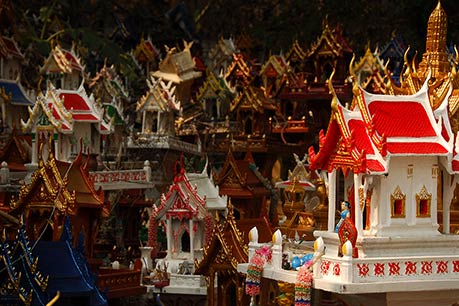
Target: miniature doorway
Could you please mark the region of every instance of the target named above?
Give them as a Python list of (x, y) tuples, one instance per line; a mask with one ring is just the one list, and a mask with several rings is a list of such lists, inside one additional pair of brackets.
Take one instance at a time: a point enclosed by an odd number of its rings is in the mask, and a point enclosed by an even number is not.
[(191, 243), (190, 238), (190, 236), (188, 232), (184, 230), (181, 236), (180, 243), (181, 241), (181, 249), (180, 247), (181, 252), (190, 252), (191, 248), (190, 243)]

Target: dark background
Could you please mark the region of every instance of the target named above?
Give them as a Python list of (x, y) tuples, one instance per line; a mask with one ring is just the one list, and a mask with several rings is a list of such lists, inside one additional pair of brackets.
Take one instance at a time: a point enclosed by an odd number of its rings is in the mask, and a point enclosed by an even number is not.
[[(50, 46), (56, 41), (63, 45), (77, 42), (80, 55), (86, 62), (88, 71), (96, 69), (98, 65), (105, 60), (120, 66), (127, 65), (122, 54), (131, 51), (142, 37), (149, 37), (158, 47), (178, 45), (183, 39), (196, 41), (195, 48), (210, 46), (221, 36), (225, 38), (238, 36), (241, 32), (245, 32), (257, 46), (257, 55), (260, 61), (266, 60), (269, 55), (288, 51), (293, 41), (297, 39), (305, 50), (320, 36), (323, 20), (327, 17), (330, 25), (340, 24), (344, 34), (354, 52), (362, 56), (368, 44), (373, 51), (376, 46), (383, 46), (395, 35), (401, 34), (407, 44), (420, 55), (424, 50), (428, 17), (438, 2), (437, 0), (359, 0), (284, 0), (196, 0), (190, 1), (128, 0), (111, 1), (101, 0), (54, 0), (50, 1), (16, 0), (0, 0), (0, 26), (3, 33), (15, 37), (22, 49), (35, 54), (34, 58), (40, 63), (49, 53)], [(459, 42), (459, 0), (445, 0), (440, 2), (448, 15), (448, 46)]]

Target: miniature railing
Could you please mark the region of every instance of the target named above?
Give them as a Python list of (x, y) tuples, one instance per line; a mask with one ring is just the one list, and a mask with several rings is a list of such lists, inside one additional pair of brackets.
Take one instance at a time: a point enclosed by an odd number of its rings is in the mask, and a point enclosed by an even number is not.
[(372, 283), (388, 281), (392, 282), (414, 280), (446, 280), (459, 277), (459, 256), (423, 256), (415, 257), (411, 256), (407, 258), (399, 257), (353, 259), (349, 260), (323, 257), (319, 265), (319, 277), (330, 280), (334, 280), (345, 283)]
[(127, 184), (133, 185), (134, 184), (136, 188), (151, 188), (152, 173), (149, 161), (145, 161), (143, 169), (121, 170), (113, 170), (93, 171), (89, 172), (89, 176), (93, 179), (95, 186), (103, 186), (103, 189), (116, 189), (119, 185), (123, 184), (123, 188), (128, 188)]
[(128, 182), (144, 182), (148, 181), (147, 174), (145, 170), (141, 169), (139, 170), (114, 170), (104, 171), (90, 172), (90, 177), (94, 179), (94, 183), (105, 183)]
[(270, 117), (270, 122), (271, 132), (274, 133), (280, 133), (284, 132), (288, 133), (297, 132), (307, 132), (309, 129), (305, 118), (298, 120), (294, 120), (290, 119), (286, 122), (279, 123), (277, 122), (273, 122), (271, 118)]
[(99, 288), (103, 291), (108, 290), (108, 299), (144, 294), (146, 292), (146, 288), (140, 285), (141, 283), (141, 270), (131, 270), (123, 269), (117, 270), (109, 268), (101, 268), (99, 271), (98, 280), (98, 284)]
[(188, 152), (193, 153), (201, 152), (201, 148), (198, 144), (194, 144), (182, 141), (172, 136), (162, 136), (146, 134), (144, 135), (140, 135), (135, 140), (133, 137), (129, 137), (128, 143), (128, 147), (135, 148), (146, 148), (169, 149), (174, 149), (180, 151)]

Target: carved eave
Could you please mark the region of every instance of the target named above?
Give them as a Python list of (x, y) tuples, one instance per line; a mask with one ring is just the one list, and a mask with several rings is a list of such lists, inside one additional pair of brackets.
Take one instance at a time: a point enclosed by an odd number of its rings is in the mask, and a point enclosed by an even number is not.
[(162, 195), (160, 205), (154, 212), (154, 217), (159, 220), (165, 217), (167, 218), (171, 216), (197, 219), (202, 220), (207, 213), (206, 206), (206, 200), (199, 195), (197, 191), (197, 187), (191, 185), (189, 180), (184, 171), (182, 163), (180, 172), (175, 175), (174, 180), (167, 193)]
[(21, 118), (21, 125), (23, 130), (30, 130), (37, 126), (39, 122), (39, 116), (43, 113), (47, 118), (50, 124), (59, 132), (66, 134), (72, 133), (73, 129), (73, 123), (72, 114), (68, 112), (63, 103), (62, 99), (59, 98), (56, 89), (50, 84), (44, 96), (41, 92), (36, 99), (35, 106), (28, 108), (29, 116), (28, 120), (25, 123)]
[(25, 184), (21, 186), (20, 192), (16, 201), (12, 201), (10, 205), (12, 214), (21, 214), (26, 208), (47, 209), (56, 209), (62, 214), (76, 214), (75, 206), (76, 196), (75, 191), (71, 192), (68, 189), (68, 179), (62, 177), (53, 154), (51, 152), (46, 165), (40, 158), (38, 170), (32, 174), (31, 181), (29, 184)]
[(237, 226), (233, 213), (233, 209), (231, 204), (229, 204), (227, 216), (223, 223), (217, 221), (213, 231), (211, 242), (204, 246), (203, 257), (200, 261), (195, 260), (196, 274), (207, 275), (210, 273), (210, 267), (213, 265), (220, 265), (229, 264), (234, 271), (237, 271), (237, 265), (248, 261), (248, 247), (244, 240), (242, 235)]
[(75, 70), (76, 71), (84, 72), (84, 68), (81, 64), (79, 57), (75, 54), (74, 55), (73, 46), (71, 51), (65, 50), (63, 49), (57, 44), (51, 52), (40, 71), (41, 74), (50, 73), (71, 73)]
[(234, 98), (230, 105), (230, 112), (233, 112), (238, 109), (241, 110), (252, 110), (258, 113), (262, 113), (266, 110), (274, 110), (276, 109), (275, 105), (270, 102), (261, 89), (252, 86), (248, 86), (244, 88), (243, 92)]
[[(337, 96), (331, 85), (329, 85), (331, 94), (333, 95), (331, 106), (332, 111), (326, 137), (322, 130), (319, 135), (319, 152), (316, 154), (311, 146), (309, 150), (310, 164), (310, 170), (323, 169), (330, 171), (333, 169), (342, 169), (346, 175), (350, 170), (356, 173), (386, 173), (386, 163), (383, 158), (386, 154), (386, 143), (384, 135), (380, 136), (376, 133), (372, 125), (372, 118), (364, 111), (359, 110), (366, 109), (361, 90), (354, 90), (359, 108), (355, 111), (351, 111), (343, 107), (339, 101)], [(328, 83), (331, 84), (331, 77)]]
[(83, 160), (83, 153), (80, 151), (73, 163), (70, 164), (62, 162), (59, 163), (59, 169), (63, 176), (68, 171), (68, 180), (67, 189), (71, 190), (75, 190), (75, 200), (79, 207), (87, 207), (106, 210), (106, 217), (109, 214), (108, 207), (105, 207), (104, 194), (102, 187), (95, 191), (94, 184), (94, 180), (89, 175), (88, 167), (89, 155), (84, 162)]
[(221, 186), (227, 177), (233, 172), (237, 179), (240, 186), (246, 186), (247, 182), (247, 174), (243, 176), (235, 159), (232, 151), (231, 148), (228, 151), (228, 153), (223, 166), (222, 168), (216, 176), (215, 179), (216, 185), (217, 185)]
[(232, 92), (230, 90), (227, 86), (227, 83), (222, 79), (218, 78), (211, 70), (207, 70), (207, 76), (205, 81), (203, 85), (199, 89), (197, 96), (197, 100), (200, 101), (207, 98), (223, 98)]
[(94, 78), (92, 78), (89, 84), (89, 88), (95, 88), (99, 99), (104, 93), (99, 91), (105, 91), (106, 94), (111, 97), (108, 101), (102, 101), (105, 103), (109, 103), (114, 100), (119, 100), (120, 98), (127, 99), (129, 96), (129, 94), (125, 88), (122, 81), (120, 77), (117, 73), (113, 65), (109, 67), (105, 63), (104, 65)]
[(133, 52), (134, 57), (140, 62), (153, 62), (158, 55), (159, 55), (159, 50), (155, 47), (150, 38), (149, 38), (145, 40), (142, 36), (140, 43), (138, 44)]
[(342, 37), (338, 27), (334, 30), (329, 26), (327, 18), (323, 25), (323, 30), (321, 36), (313, 43), (307, 56), (308, 58), (312, 58), (316, 56), (327, 55), (331, 55), (335, 57), (339, 57), (343, 55), (344, 52), (348, 53), (352, 52), (344, 38)]
[(173, 110), (180, 110), (180, 101), (176, 101), (175, 92), (176, 88), (172, 81), (170, 81), (166, 84), (163, 80), (152, 77), (149, 81), (147, 78), (147, 84), (150, 90), (137, 102), (136, 111), (161, 111), (163, 112)]
[(295, 58), (296, 58), (300, 61), (304, 61), (307, 55), (307, 54), (300, 45), (299, 46), (298, 40), (295, 40), (290, 50), (287, 54), (286, 59), (286, 61), (290, 61)]
[(251, 73), (250, 69), (244, 59), (243, 54), (239, 53), (239, 54), (234, 53), (232, 56), (233, 56), (233, 60), (231, 64), (227, 69), (226, 73), (225, 74), (225, 79), (227, 79), (233, 76), (242, 80), (243, 80), (244, 84), (248, 84), (251, 78)]
[(268, 73), (271, 69), (274, 70), (275, 74), (276, 74), (275, 77), (279, 77), (283, 75), (287, 70), (288, 66), (287, 63), (283, 57), (284, 56), (280, 56), (272, 55), (268, 60), (262, 67), (259, 73), (259, 75), (264, 75)]

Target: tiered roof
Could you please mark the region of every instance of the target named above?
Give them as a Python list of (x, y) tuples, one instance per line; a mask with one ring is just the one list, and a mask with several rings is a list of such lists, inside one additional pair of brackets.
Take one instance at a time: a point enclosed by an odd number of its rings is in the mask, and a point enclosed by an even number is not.
[(237, 265), (248, 261), (248, 248), (244, 240), (243, 236), (236, 223), (231, 204), (228, 208), (228, 213), (226, 219), (221, 222), (218, 214), (216, 214), (217, 222), (216, 222), (212, 236), (212, 240), (204, 247), (203, 257), (200, 261), (196, 260), (195, 265), (195, 273), (208, 276), (214, 270), (210, 267), (215, 266), (224, 267), (228, 272), (237, 273)]
[(145, 40), (142, 36), (140, 43), (138, 44), (133, 52), (133, 54), (137, 61), (141, 63), (148, 62), (152, 62), (159, 56), (160, 52), (158, 48), (154, 45), (150, 37), (146, 38)]
[(24, 58), (24, 56), (20, 50), (14, 38), (10, 38), (5, 36), (0, 36), (0, 57), (9, 59), (11, 58), (15, 58), (19, 60), (25, 59)]
[(53, 126), (56, 131), (65, 134), (71, 134), (73, 130), (73, 118), (71, 113), (65, 108), (63, 100), (53, 85), (50, 82), (45, 93), (39, 93), (33, 108), (29, 107), (29, 117), (26, 123), (21, 120), (22, 128), (25, 129), (31, 129), (35, 126), (40, 125), (49, 126)]
[(41, 73), (71, 73), (75, 71), (83, 73), (84, 71), (84, 67), (81, 63), (80, 59), (75, 53), (73, 49), (69, 50), (63, 49), (57, 44), (53, 49), (49, 56), (46, 60), (44, 64), (41, 69)]
[[(428, 80), (427, 79), (420, 91), (413, 95), (405, 96), (394, 96), (371, 94), (360, 88), (358, 92), (358, 107), (351, 111), (342, 106), (335, 94), (332, 103), (332, 114), (326, 136), (320, 133), (320, 149), (318, 155), (310, 148), (311, 169), (323, 168), (322, 169), (342, 168), (345, 173), (351, 169), (355, 173), (387, 173), (389, 169), (390, 156), (421, 156), (430, 155), (451, 157), (453, 153), (451, 128), (445, 112), (433, 112), (430, 106), (428, 92)], [(447, 98), (444, 102), (446, 107)]]
[(234, 95), (234, 92), (226, 81), (222, 75), (217, 76), (215, 73), (208, 69), (206, 75), (207, 75), (206, 79), (203, 84), (199, 89), (197, 96), (197, 100), (200, 101), (204, 99), (225, 98), (230, 95)]
[(220, 193), (227, 195), (231, 198), (235, 197), (244, 198), (250, 198), (259, 197), (263, 195), (269, 195), (269, 191), (255, 174), (251, 167), (254, 163), (254, 160), (249, 150), (243, 160), (236, 160), (230, 148), (224, 164), (222, 168), (216, 176), (215, 179), (216, 184), (220, 187)]
[(343, 35), (342, 30), (339, 26), (335, 28), (330, 27), (326, 18), (324, 21), (322, 34), (311, 46), (307, 54), (307, 58), (313, 58), (317, 56), (328, 56), (332, 55), (335, 57), (343, 57), (345, 53), (349, 54), (353, 52)]
[(137, 103), (136, 110), (137, 111), (153, 110), (158, 111), (176, 111), (180, 110), (180, 101), (176, 101), (175, 92), (176, 88), (172, 81), (168, 81), (167, 84), (164, 80), (151, 77), (149, 81), (147, 78), (147, 83), (149, 90), (145, 95), (143, 95)]
[(230, 111), (233, 112), (237, 110), (252, 110), (259, 113), (263, 113), (268, 110), (275, 111), (276, 107), (271, 100), (266, 97), (264, 91), (260, 88), (248, 85), (248, 86), (244, 87), (242, 92), (234, 98), (230, 105)]
[(198, 193), (196, 186), (192, 186), (189, 179), (185, 173), (184, 167), (181, 167), (179, 172), (175, 175), (174, 180), (167, 193), (162, 195), (160, 205), (154, 209), (153, 214), (156, 219), (160, 219), (164, 217), (169, 218), (173, 217), (181, 219), (183, 218), (188, 219), (196, 219), (203, 220), (207, 214), (206, 203), (206, 197), (202, 198)]
[(26, 106), (31, 106), (34, 104), (33, 102), (19, 81), (20, 80), (12, 80), (0, 79), (0, 97), (13, 105)]
[(168, 50), (166, 57), (160, 62), (159, 66), (159, 70), (154, 72), (152, 75), (157, 78), (163, 79), (166, 81), (171, 81), (176, 84), (179, 84), (191, 80), (195, 79), (201, 76), (201, 72), (195, 71), (195, 63), (192, 58), (190, 49), (191, 49), (193, 42), (189, 43), (184, 42), (185, 47), (183, 51), (178, 51), (175, 47)]

